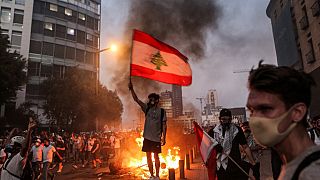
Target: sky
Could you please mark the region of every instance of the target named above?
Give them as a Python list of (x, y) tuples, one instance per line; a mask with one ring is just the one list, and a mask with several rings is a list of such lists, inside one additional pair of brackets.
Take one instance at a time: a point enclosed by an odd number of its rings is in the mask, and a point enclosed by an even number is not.
[[(209, 89), (216, 89), (218, 96), (218, 105), (229, 108), (234, 107), (244, 107), (246, 103), (246, 99), (248, 94), (247, 83), (248, 72), (240, 73), (233, 73), (243, 69), (250, 69), (254, 66), (257, 66), (260, 59), (264, 59), (264, 63), (276, 64), (276, 59), (270, 19), (266, 15), (266, 10), (269, 0), (243, 0), (239, 1), (229, 0), (216, 0), (221, 12), (215, 30), (206, 33), (206, 42), (205, 55), (201, 61), (189, 61), (193, 72), (193, 82), (191, 86), (183, 87), (183, 100), (185, 104), (191, 103), (200, 109), (200, 102), (195, 98), (204, 97)], [(129, 13), (130, 4), (131, 0), (102, 0), (101, 29), (101, 49), (108, 47), (113, 43), (121, 44), (125, 40), (124, 35), (126, 28), (126, 24)], [(112, 78), (114, 77), (118, 67), (117, 58), (118, 56), (112, 52), (106, 51), (101, 54), (100, 63), (101, 61), (100, 76), (101, 82), (110, 89), (117, 90), (117, 88), (113, 82)], [(170, 90), (169, 86), (163, 85), (162, 88)], [(117, 53), (122, 53), (120, 48)]]

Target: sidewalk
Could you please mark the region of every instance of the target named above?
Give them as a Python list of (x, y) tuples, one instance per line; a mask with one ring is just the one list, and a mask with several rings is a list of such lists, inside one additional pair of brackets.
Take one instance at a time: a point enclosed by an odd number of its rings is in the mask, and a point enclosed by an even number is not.
[[(190, 170), (186, 170), (185, 168), (185, 179), (189, 179), (193, 180), (197, 179), (202, 180), (208, 180), (207, 170), (205, 166), (202, 166), (202, 160), (200, 156), (198, 156), (190, 166)], [(180, 179), (179, 170), (180, 169), (175, 170), (177, 171), (176, 175), (176, 179)]]

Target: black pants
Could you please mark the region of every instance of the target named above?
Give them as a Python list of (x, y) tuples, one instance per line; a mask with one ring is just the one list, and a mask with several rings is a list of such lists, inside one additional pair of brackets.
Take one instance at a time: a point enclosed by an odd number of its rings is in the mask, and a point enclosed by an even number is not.
[(252, 167), (253, 175), (254, 176), (256, 180), (260, 180), (260, 163), (261, 162), (257, 163)]

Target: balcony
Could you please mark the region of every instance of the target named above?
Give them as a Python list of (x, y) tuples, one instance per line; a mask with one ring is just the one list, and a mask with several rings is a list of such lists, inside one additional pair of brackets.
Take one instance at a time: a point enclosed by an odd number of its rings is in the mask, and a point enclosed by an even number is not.
[(311, 50), (304, 56), (306, 56), (306, 60), (307, 64), (311, 64), (316, 61), (315, 60), (314, 52), (315, 51)]
[(312, 6), (311, 8), (313, 16), (316, 17), (314, 16), (319, 16), (320, 14), (320, 0), (317, 0)]
[(299, 22), (300, 26), (301, 29), (304, 30), (308, 28), (309, 26), (308, 20), (307, 16), (303, 16)]

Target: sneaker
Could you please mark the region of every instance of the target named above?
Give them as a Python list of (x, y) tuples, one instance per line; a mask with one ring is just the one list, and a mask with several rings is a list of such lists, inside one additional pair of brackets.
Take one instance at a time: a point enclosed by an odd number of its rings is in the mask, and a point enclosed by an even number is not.
[(73, 168), (78, 169), (78, 166), (76, 165), (72, 165)]
[(82, 168), (85, 168), (85, 165), (83, 163)]
[(63, 171), (59, 169), (57, 172), (57, 173), (61, 173)]

